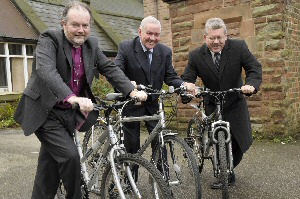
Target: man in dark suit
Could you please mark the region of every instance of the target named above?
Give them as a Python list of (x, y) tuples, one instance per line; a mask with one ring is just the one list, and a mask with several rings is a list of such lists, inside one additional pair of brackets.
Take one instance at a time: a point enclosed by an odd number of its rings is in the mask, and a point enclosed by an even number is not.
[[(79, 114), (84, 119), (93, 108), (94, 97), (90, 88), (94, 76), (93, 69), (95, 68), (106, 77), (108, 81), (126, 96), (135, 96), (142, 100), (146, 100), (147, 96), (145, 93), (134, 90), (135, 87), (119, 68), (112, 63), (99, 49), (97, 39), (90, 36), (90, 27), (92, 19), (91, 12), (87, 5), (79, 2), (74, 1), (64, 8), (61, 25), (63, 29), (53, 30), (48, 30), (41, 34), (36, 48), (33, 65), (33, 72), (24, 91), (16, 112), (14, 118), (22, 127), (26, 136), (35, 133), (41, 143), (37, 169), (32, 196), (37, 199), (46, 198), (54, 198), (61, 178), (67, 193), (67, 198), (71, 198), (78, 199), (82, 198), (80, 183), (80, 162), (78, 152), (72, 137), (75, 128), (80, 128), (80, 124), (76, 122), (76, 118)], [(71, 106), (76, 103), (80, 105), (80, 111), (73, 110)]]
[[(182, 85), (186, 86), (188, 90), (194, 90), (194, 84), (186, 83), (178, 76), (173, 67), (172, 62), (172, 50), (168, 47), (159, 43), (160, 39), (161, 27), (160, 23), (155, 17), (149, 16), (143, 19), (138, 30), (139, 36), (131, 40), (122, 42), (119, 46), (118, 54), (113, 62), (122, 69), (127, 77), (133, 82), (138, 85), (141, 84), (146, 86), (151, 85), (153, 89), (161, 89), (164, 83), (170, 86), (179, 87)], [(124, 141), (126, 149), (130, 153), (136, 153), (140, 147), (140, 122), (124, 123), (124, 134), (125, 136)], [(125, 116), (133, 116), (152, 115), (158, 112), (158, 96), (148, 96), (148, 100), (140, 105), (127, 106), (123, 112)], [(147, 121), (145, 122), (148, 132), (151, 132), (157, 123), (157, 121)]]
[[(227, 29), (225, 24), (221, 18), (210, 18), (205, 25), (205, 35), (204, 33), (205, 44), (190, 52), (187, 66), (182, 76), (183, 81), (195, 83), (197, 77), (200, 77), (205, 87), (213, 91), (221, 91), (233, 88), (241, 88), (246, 95), (250, 95), (257, 92), (262, 81), (262, 69), (261, 65), (249, 50), (245, 42), (240, 40), (227, 39)], [(232, 136), (233, 158), (235, 168), (238, 165), (242, 158), (244, 153), (249, 149), (253, 141), (252, 139), (250, 119), (246, 100), (243, 95), (233, 94), (227, 96), (223, 111), (224, 119), (230, 122), (230, 127)], [(214, 99), (205, 98), (204, 101), (207, 113), (211, 113), (215, 107), (215, 103)], [(235, 182), (235, 175), (233, 172), (229, 178), (229, 183), (234, 184)], [(211, 187), (215, 189), (221, 188), (223, 184), (216, 182)], [(242, 74), (242, 68), (244, 68), (246, 76), (245, 83), (243, 83)]]

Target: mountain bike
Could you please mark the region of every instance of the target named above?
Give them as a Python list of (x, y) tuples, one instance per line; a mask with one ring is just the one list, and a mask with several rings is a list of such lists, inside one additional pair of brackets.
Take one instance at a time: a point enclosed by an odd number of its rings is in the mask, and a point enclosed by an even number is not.
[[(75, 132), (74, 141), (77, 147), (80, 156), (82, 180), (81, 179), (83, 198), (123, 198), (121, 199), (130, 198), (173, 198), (169, 187), (157, 169), (145, 159), (137, 155), (126, 153), (123, 141), (123, 135), (113, 129), (110, 116), (112, 110), (118, 109), (122, 109), (131, 102), (135, 101), (135, 99), (131, 99), (121, 102), (111, 103), (108, 101), (104, 101), (100, 104), (94, 104), (94, 110), (104, 111), (105, 123), (105, 128), (95, 142), (83, 152), (80, 140), (80, 135), (78, 131)], [(57, 193), (58, 198), (65, 198), (65, 193), (62, 182)], [(138, 173), (139, 179), (132, 175), (131, 169), (136, 166), (139, 167)], [(113, 100), (119, 98), (119, 95), (111, 94), (106, 98)]]
[[(218, 91), (214, 92), (203, 88), (199, 88), (198, 93), (195, 97), (200, 99), (199, 105), (192, 104), (191, 106), (197, 110), (197, 111), (193, 117), (189, 122), (187, 132), (187, 138), (185, 138), (186, 141), (190, 146), (193, 150), (197, 158), (199, 171), (201, 174), (204, 164), (204, 160), (211, 160), (213, 166), (214, 176), (220, 180), (223, 185), (222, 188), (222, 198), (229, 198), (228, 181), (229, 177), (233, 171), (233, 164), (232, 147), (230, 130), (230, 126), (229, 122), (223, 120), (222, 111), (225, 100), (225, 96), (229, 93), (233, 93), (242, 94), (241, 89), (237, 88), (230, 89), (225, 91)], [(203, 99), (204, 96), (209, 96), (215, 98), (216, 109), (209, 115), (205, 115), (205, 109)]]
[(145, 143), (141, 147), (137, 154), (139, 157), (145, 154), (146, 149), (150, 148), (151, 143), (158, 138), (158, 142), (152, 149), (151, 162), (160, 170), (171, 189), (172, 193), (175, 198), (201, 198), (201, 184), (200, 175), (197, 169), (197, 165), (195, 157), (191, 149), (184, 140), (175, 133), (170, 130), (166, 129), (164, 106), (164, 100), (166, 96), (171, 95), (176, 91), (184, 90), (184, 87), (174, 89), (173, 87), (169, 87), (169, 91), (163, 90), (156, 90), (139, 84), (138, 90), (144, 90), (149, 95), (159, 95), (159, 101), (158, 99), (159, 108), (158, 113), (150, 116), (132, 117), (120, 117), (118, 122), (115, 124), (120, 126), (120, 131), (122, 131), (122, 124), (125, 122), (144, 121), (157, 120), (158, 122), (153, 130), (146, 139)]

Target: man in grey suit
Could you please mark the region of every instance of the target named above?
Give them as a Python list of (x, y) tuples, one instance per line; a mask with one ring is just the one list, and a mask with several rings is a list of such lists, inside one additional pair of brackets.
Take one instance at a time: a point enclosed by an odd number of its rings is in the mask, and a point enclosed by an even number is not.
[[(241, 88), (246, 95), (250, 95), (257, 92), (262, 81), (262, 67), (261, 65), (249, 50), (245, 42), (240, 40), (227, 39), (227, 29), (225, 24), (221, 18), (210, 18), (205, 25), (205, 35), (204, 33), (205, 44), (190, 52), (187, 66), (182, 76), (182, 79), (188, 82), (195, 83), (197, 77), (200, 77), (205, 87), (213, 91), (222, 91), (234, 88)], [(240, 162), (245, 152), (249, 149), (253, 141), (252, 139), (250, 119), (245, 96), (236, 94), (231, 94), (227, 96), (223, 111), (224, 119), (230, 122), (230, 128), (232, 136), (233, 158), (235, 168)], [(206, 113), (211, 113), (215, 107), (215, 101), (211, 98), (204, 98), (204, 102), (206, 107)], [(229, 184), (235, 184), (235, 175), (233, 172), (229, 178)], [(222, 188), (222, 183), (216, 182), (210, 188), (217, 189)], [(244, 69), (246, 74), (245, 83), (243, 83), (242, 74), (242, 69)]]
[[(137, 97), (141, 100), (146, 100), (147, 96), (145, 93), (134, 90), (135, 87), (119, 68), (112, 63), (99, 49), (97, 39), (90, 36), (90, 27), (92, 19), (91, 12), (86, 4), (74, 1), (66, 6), (62, 14), (62, 29), (45, 31), (39, 38), (35, 53), (32, 74), (25, 89), (15, 114), (14, 118), (22, 127), (26, 136), (35, 133), (41, 143), (37, 169), (32, 195), (32, 198), (40, 199), (43, 198), (54, 198), (61, 178), (67, 193), (66, 198), (71, 198), (78, 199), (82, 198), (80, 183), (80, 162), (78, 153), (72, 137), (75, 128), (80, 128), (81, 123), (76, 122), (76, 118), (79, 114), (84, 120), (93, 108), (94, 97), (91, 91), (91, 86), (94, 75), (93, 70), (95, 68), (106, 77), (108, 81), (126, 96)], [(71, 106), (76, 103), (80, 105), (80, 111), (73, 110)]]
[[(186, 86), (189, 91), (194, 90), (194, 84), (186, 83), (178, 76), (173, 67), (172, 62), (172, 50), (168, 47), (159, 43), (160, 39), (161, 27), (160, 23), (155, 17), (149, 16), (143, 19), (138, 30), (139, 36), (131, 40), (125, 41), (120, 44), (119, 47), (118, 53), (114, 61), (114, 63), (122, 69), (127, 77), (133, 82), (138, 85), (141, 84), (146, 86), (151, 85), (153, 89), (161, 89), (164, 83), (170, 86), (179, 87), (182, 85)], [(125, 134), (124, 143), (128, 153), (136, 153), (140, 147), (140, 122), (124, 123), (124, 136)], [(123, 112), (125, 116), (133, 116), (152, 115), (158, 112), (158, 96), (148, 96), (148, 100), (140, 105), (134, 105), (126, 107)], [(145, 122), (148, 132), (151, 132), (157, 123), (157, 121), (147, 121)]]

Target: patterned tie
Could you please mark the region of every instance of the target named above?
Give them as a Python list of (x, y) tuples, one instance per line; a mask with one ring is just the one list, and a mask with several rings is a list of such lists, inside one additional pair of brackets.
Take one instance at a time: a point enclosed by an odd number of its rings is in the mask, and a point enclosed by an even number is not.
[(214, 54), (215, 60), (215, 66), (219, 72), (220, 66), (220, 61), (221, 55), (219, 52)]

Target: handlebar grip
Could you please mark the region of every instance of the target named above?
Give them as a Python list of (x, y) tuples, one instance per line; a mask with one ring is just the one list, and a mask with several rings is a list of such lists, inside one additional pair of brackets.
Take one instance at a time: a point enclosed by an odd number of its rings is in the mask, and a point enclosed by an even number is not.
[(173, 86), (169, 86), (169, 93), (174, 93), (175, 91), (174, 87)]
[(137, 89), (138, 91), (145, 90), (147, 88), (143, 85), (137, 85)]
[(108, 93), (106, 96), (106, 100), (110, 101), (122, 99), (123, 98), (123, 94), (121, 93)]

